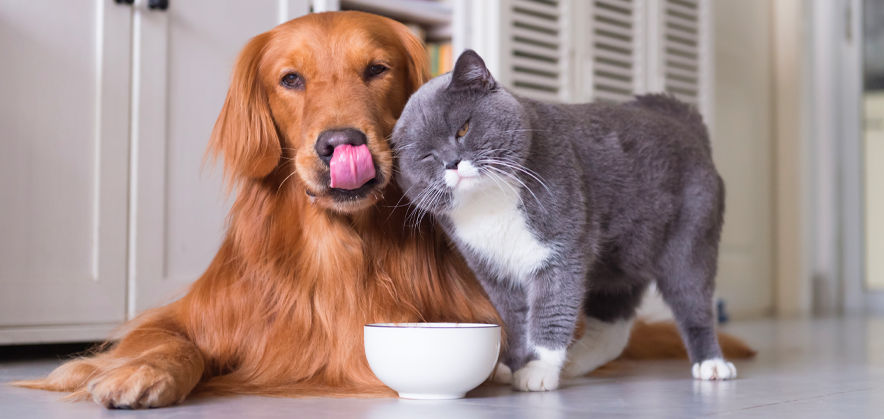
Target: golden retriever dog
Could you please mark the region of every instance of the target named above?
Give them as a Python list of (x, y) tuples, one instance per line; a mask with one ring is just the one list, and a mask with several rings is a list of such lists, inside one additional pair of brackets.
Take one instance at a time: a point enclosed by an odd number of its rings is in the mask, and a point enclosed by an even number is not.
[[(363, 349), (363, 326), (368, 323), (426, 321), (500, 323), (499, 317), (467, 267), (429, 220), (405, 227), (407, 211), (400, 202), (402, 195), (392, 183), (393, 157), (387, 139), (409, 96), (430, 77), (423, 44), (403, 25), (387, 18), (356, 12), (308, 14), (251, 39), (237, 58), (229, 92), (210, 141), (210, 154), (223, 159), (226, 176), (237, 191), (225, 240), (208, 269), (180, 300), (138, 316), (110, 350), (63, 364), (43, 380), (18, 383), (23, 386), (71, 393), (73, 398), (93, 400), (107, 407), (128, 408), (159, 407), (179, 403), (193, 391), (286, 396), (396, 396), (371, 373)], [(364, 184), (332, 188), (334, 149), (342, 145), (363, 150), (361, 158), (370, 162), (369, 173), (337, 171)]]
[[(180, 300), (146, 312), (124, 326), (117, 339), (93, 355), (69, 361), (43, 379), (15, 383), (23, 387), (70, 392), (69, 399), (90, 399), (109, 408), (146, 408), (173, 405), (195, 392), (226, 395), (395, 397), (396, 393), (382, 384), (369, 369), (363, 346), (363, 325), (378, 322), (470, 322), (503, 324), (460, 256), (430, 219), (410, 220), (400, 192), (393, 182), (394, 157), (386, 140), (410, 95), (428, 79), (428, 62), (423, 45), (404, 25), (383, 17), (357, 12), (311, 13), (252, 38), (237, 58), (228, 95), (209, 142), (209, 155), (223, 161), (228, 185), (238, 191), (229, 216), (227, 235), (211, 265)], [(625, 352), (651, 359), (662, 349), (656, 337), (636, 340)], [(676, 349), (671, 355), (684, 357), (684, 350), (675, 328), (659, 329)], [(635, 327), (644, 337), (656, 336), (652, 330)]]

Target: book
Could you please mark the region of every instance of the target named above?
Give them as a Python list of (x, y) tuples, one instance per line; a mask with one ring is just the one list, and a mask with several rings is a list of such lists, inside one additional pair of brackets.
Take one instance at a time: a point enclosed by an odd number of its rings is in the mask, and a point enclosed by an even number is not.
[(436, 77), (440, 75), (451, 71), (453, 67), (452, 46), (450, 42), (438, 43), (430, 42), (425, 44), (429, 60), (431, 77)]

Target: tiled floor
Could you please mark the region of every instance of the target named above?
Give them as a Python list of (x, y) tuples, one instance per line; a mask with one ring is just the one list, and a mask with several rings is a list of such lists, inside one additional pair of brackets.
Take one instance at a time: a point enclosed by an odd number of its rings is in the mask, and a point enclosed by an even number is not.
[[(56, 401), (60, 394), (0, 386), (0, 418), (103, 418), (107, 417), (236, 418), (457, 418), (562, 418), (581, 417), (614, 418), (626, 417), (651, 418), (717, 417), (786, 418), (884, 418), (884, 318), (852, 318), (846, 319), (769, 320), (735, 323), (727, 329), (747, 340), (760, 352), (755, 360), (737, 362), (740, 378), (729, 382), (698, 382), (691, 379), (687, 361), (644, 362), (626, 364), (620, 369), (598, 376), (567, 381), (559, 391), (546, 393), (517, 393), (504, 387), (480, 388), (470, 393), (466, 399), (451, 401), (320, 399), (297, 400), (248, 397), (233, 399), (211, 398), (187, 401), (182, 406), (144, 411), (108, 411), (93, 403), (70, 403)], [(44, 375), (60, 363), (54, 360), (0, 362), (0, 382)]]

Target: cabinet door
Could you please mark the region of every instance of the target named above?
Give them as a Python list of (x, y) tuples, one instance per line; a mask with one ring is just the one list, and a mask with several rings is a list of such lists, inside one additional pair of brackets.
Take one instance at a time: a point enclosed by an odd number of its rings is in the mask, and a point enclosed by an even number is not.
[(149, 10), (145, 1), (136, 2), (133, 23), (133, 103), (131, 199), (129, 289), (129, 316), (171, 300), (202, 274), (217, 251), (225, 230), (225, 218), (233, 198), (225, 198), (221, 181), (222, 166), (202, 165), (206, 146), (228, 90), (233, 62), (237, 54), (250, 38), (272, 28), (281, 22), (309, 12), (309, 1), (251, 0), (194, 0), (180, 1), (172, 0), (166, 11)]
[[(0, 343), (58, 340), (51, 330), (105, 330), (125, 317), (128, 141), (131, 7), (115, 4), (113, 0), (46, 0), (36, 1), (0, 0)], [(101, 338), (94, 335), (66, 336), (76, 340)]]

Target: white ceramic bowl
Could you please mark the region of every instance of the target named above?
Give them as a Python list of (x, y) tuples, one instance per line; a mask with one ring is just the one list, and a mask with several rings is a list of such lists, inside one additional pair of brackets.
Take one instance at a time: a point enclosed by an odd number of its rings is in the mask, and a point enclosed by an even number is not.
[(364, 330), (365, 352), (372, 371), (385, 384), (399, 393), (400, 397), (411, 399), (455, 399), (464, 397), (465, 393), (481, 384), (491, 373), (496, 364), (500, 347), (500, 326), (492, 324), (454, 323), (384, 323), (365, 325)]

